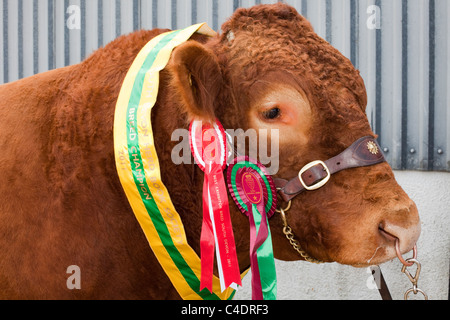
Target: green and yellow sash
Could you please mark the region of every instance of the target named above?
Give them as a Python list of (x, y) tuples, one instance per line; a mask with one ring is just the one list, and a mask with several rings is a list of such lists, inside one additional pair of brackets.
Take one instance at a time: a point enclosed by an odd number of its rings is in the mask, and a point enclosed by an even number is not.
[(183, 29), (162, 34), (151, 40), (139, 53), (127, 74), (121, 89), (115, 112), (114, 137), (116, 164), (121, 183), (137, 219), (143, 230), (153, 252), (179, 294), (184, 300), (205, 300), (232, 299), (235, 292), (230, 288), (221, 293), (219, 279), (214, 276), (213, 285), (213, 294), (206, 290), (200, 291), (201, 264), (200, 259), (188, 243), (182, 221), (171, 200), (168, 191), (161, 180), (159, 162), (154, 143), (151, 119), (151, 111), (156, 102), (159, 88), (159, 74), (166, 66), (175, 47), (186, 41), (196, 32), (212, 36), (216, 33), (204, 23)]

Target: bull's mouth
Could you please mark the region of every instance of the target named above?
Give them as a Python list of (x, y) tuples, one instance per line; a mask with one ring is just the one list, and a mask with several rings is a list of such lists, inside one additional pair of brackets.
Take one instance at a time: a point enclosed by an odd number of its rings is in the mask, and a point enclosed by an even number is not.
[(386, 230), (382, 222), (378, 227), (378, 233), (380, 238), (382, 239), (378, 246), (373, 253), (371, 257), (367, 260), (363, 262), (353, 263), (349, 265), (358, 268), (364, 268), (369, 266), (382, 264), (391, 260), (395, 258), (395, 243), (399, 241), (398, 237), (395, 236), (391, 233)]
[[(400, 238), (387, 231), (382, 222), (378, 227), (378, 231), (384, 243), (389, 243), (389, 246), (383, 245), (378, 247), (372, 257), (367, 261), (367, 265), (365, 264), (358, 264), (353, 266), (359, 267), (371, 265), (376, 264), (381, 264), (396, 258), (397, 257), (402, 261), (401, 255), (412, 250), (416, 250), (416, 246), (407, 250), (403, 250), (406, 252), (400, 252)], [(392, 244), (392, 249), (390, 245), (390, 244)]]

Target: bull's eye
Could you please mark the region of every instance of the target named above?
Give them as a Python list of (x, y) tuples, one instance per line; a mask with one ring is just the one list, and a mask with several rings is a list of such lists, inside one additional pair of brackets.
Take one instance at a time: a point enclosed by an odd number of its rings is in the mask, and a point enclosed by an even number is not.
[(263, 115), (264, 119), (271, 120), (277, 119), (281, 115), (281, 111), (280, 108), (276, 107), (264, 112), (263, 111)]

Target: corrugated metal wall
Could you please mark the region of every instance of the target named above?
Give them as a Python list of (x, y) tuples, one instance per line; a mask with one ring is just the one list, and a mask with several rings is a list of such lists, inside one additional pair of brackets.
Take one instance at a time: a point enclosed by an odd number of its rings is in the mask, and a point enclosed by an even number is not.
[[(409, 169), (450, 171), (450, 19), (450, 1), (446, 0), (286, 0), (311, 21), (317, 33), (329, 41), (351, 60), (361, 72), (365, 80), (369, 96), (368, 117), (392, 166), (397, 169)], [(99, 47), (106, 44), (118, 36), (142, 28), (150, 29), (156, 27), (177, 29), (199, 22), (207, 21), (215, 30), (239, 7), (247, 7), (262, 3), (273, 3), (277, 0), (61, 0), (0, 0), (0, 83), (5, 83), (48, 70), (79, 62)]]

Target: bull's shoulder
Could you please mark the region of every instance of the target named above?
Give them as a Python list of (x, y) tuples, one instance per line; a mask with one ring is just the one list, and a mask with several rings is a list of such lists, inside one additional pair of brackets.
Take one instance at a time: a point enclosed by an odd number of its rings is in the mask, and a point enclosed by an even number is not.
[(86, 68), (105, 68), (109, 66), (120, 67), (124, 67), (127, 69), (132, 63), (140, 51), (150, 40), (158, 35), (171, 30), (165, 29), (156, 29), (152, 30), (141, 30), (125, 35), (121, 36), (109, 43), (104, 47), (100, 48), (91, 54), (82, 64), (84, 64)]
[(14, 126), (16, 122), (23, 122), (25, 118), (31, 118), (35, 120), (40, 119), (44, 120), (48, 116), (52, 104), (58, 93), (65, 84), (68, 77), (79, 67), (75, 66), (71, 66), (45, 72), (9, 83), (0, 85), (0, 118)]

